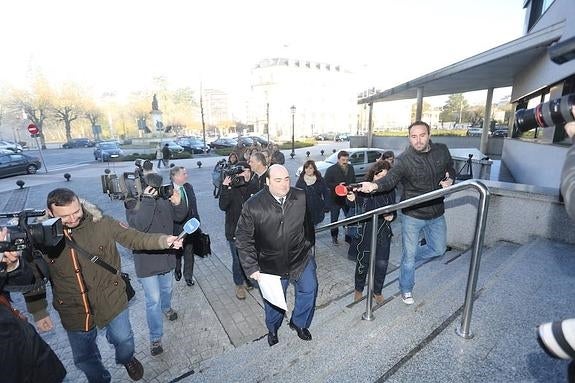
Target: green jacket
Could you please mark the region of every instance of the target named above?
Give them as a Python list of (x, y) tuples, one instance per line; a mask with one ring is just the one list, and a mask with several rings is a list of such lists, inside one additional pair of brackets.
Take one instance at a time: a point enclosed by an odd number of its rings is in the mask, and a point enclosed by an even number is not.
[[(88, 331), (95, 326), (104, 327), (114, 318), (127, 307), (127, 299), (124, 282), (120, 277), (91, 262), (84, 256), (67, 246), (63, 239), (57, 247), (45, 249), (44, 258), (48, 265), (53, 296), (53, 306), (58, 311), (63, 327), (71, 331)], [(148, 234), (140, 232), (103, 214), (96, 206), (81, 200), (84, 214), (84, 219), (77, 228), (65, 229), (80, 247), (92, 255), (96, 255), (116, 269), (121, 270), (121, 258), (116, 246), (116, 242), (127, 248), (135, 250), (158, 250), (168, 248), (167, 235), (161, 234)], [(44, 291), (38, 291), (26, 297), (27, 308), (36, 321), (49, 315), (46, 310), (47, 304)]]

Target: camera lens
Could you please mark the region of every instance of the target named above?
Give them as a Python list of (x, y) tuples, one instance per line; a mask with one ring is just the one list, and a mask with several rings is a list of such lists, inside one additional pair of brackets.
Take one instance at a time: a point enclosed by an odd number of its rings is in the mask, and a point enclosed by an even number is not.
[(570, 94), (560, 98), (554, 99), (538, 105), (531, 109), (521, 109), (515, 112), (515, 130), (521, 132), (525, 132), (538, 127), (547, 127), (557, 125), (561, 125), (575, 120), (575, 116), (571, 113), (571, 109), (575, 102), (575, 94)]

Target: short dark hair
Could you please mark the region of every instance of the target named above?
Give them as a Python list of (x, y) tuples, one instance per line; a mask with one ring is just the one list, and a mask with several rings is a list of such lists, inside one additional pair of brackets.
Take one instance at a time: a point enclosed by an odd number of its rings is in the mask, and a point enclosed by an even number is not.
[(151, 171), (153, 168), (153, 163), (149, 160), (145, 160), (142, 165), (142, 167), (144, 170)]
[(267, 162), (264, 154), (260, 152), (252, 152), (251, 155), (251, 157), (253, 157), (265, 167), (267, 167)]
[(321, 174), (318, 170), (316, 164), (314, 160), (307, 160), (303, 165), (302, 170), (299, 176), (300, 179), (303, 179), (305, 174), (305, 169), (310, 166), (312, 166), (314, 170), (314, 174), (318, 180), (323, 177), (321, 175)]
[(47, 199), (47, 209), (51, 210), (52, 205), (59, 206), (66, 206), (70, 204), (75, 201), (78, 197), (75, 192), (70, 189), (66, 188), (58, 188), (53, 190), (48, 194)]
[(337, 158), (340, 159), (342, 157), (349, 157), (349, 153), (347, 152), (348, 151), (342, 150), (338, 153)]
[(366, 181), (372, 182), (374, 178), (375, 174), (376, 174), (383, 170), (389, 170), (391, 169), (391, 165), (386, 161), (377, 161), (370, 167), (365, 177)]
[(389, 158), (395, 158), (394, 152), (390, 150), (386, 151), (385, 151), (382, 153), (380, 158), (383, 160), (385, 160)]
[(430, 132), (430, 125), (425, 122), (418, 120), (409, 125), (408, 130), (408, 132), (410, 132), (412, 127), (417, 126), (425, 126), (427, 129), (428, 135)]
[(170, 179), (173, 180), (173, 177), (182, 170), (186, 169), (184, 168), (186, 167), (178, 166), (174, 166), (170, 168)]

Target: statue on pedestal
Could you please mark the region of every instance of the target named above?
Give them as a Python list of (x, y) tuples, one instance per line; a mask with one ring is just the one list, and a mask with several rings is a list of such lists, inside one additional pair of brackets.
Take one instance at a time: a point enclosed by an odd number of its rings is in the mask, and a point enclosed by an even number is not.
[(158, 111), (159, 110), (158, 105), (158, 103), (157, 98), (155, 93), (153, 96), (152, 106), (152, 110), (154, 111)]

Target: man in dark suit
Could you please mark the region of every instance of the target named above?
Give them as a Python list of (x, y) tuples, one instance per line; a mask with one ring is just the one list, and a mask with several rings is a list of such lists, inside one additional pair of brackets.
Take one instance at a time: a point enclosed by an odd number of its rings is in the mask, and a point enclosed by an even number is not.
[[(196, 198), (193, 187), (187, 180), (188, 177), (186, 168), (179, 166), (175, 166), (170, 169), (170, 178), (175, 188), (180, 191), (182, 202), (186, 204), (188, 212), (185, 219), (174, 224), (174, 235), (180, 234), (186, 221), (192, 218), (200, 219), (197, 207)], [(174, 272), (175, 278), (178, 282), (182, 277), (182, 256), (184, 259), (184, 264), (183, 275), (187, 285), (192, 286), (195, 284), (193, 278), (194, 254), (191, 236), (185, 236), (182, 250), (179, 250), (176, 256), (176, 267)]]

